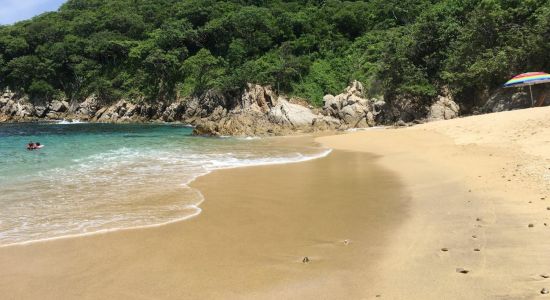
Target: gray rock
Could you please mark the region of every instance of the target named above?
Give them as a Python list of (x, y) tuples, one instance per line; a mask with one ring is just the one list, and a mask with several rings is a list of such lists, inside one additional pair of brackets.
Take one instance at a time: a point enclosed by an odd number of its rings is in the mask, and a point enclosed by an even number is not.
[(459, 111), (460, 109), (458, 105), (453, 101), (451, 97), (445, 96), (439, 96), (437, 101), (430, 106), (428, 116), (428, 120), (446, 120), (455, 118), (459, 116)]
[(531, 102), (529, 93), (525, 91), (519, 89), (513, 88), (504, 88), (499, 90), (490, 97), (487, 101), (482, 108), (482, 112), (498, 112), (511, 110), (531, 107)]
[(47, 114), (48, 110), (46, 106), (35, 106), (35, 115), (39, 118), (43, 118)]
[(290, 103), (286, 100), (282, 98), (278, 98), (278, 104), (270, 109), (268, 115), (271, 120), (278, 124), (287, 125), (294, 127), (306, 126), (310, 126), (313, 124), (313, 120), (320, 116), (314, 114), (311, 110), (303, 106), (295, 104)]
[(65, 112), (68, 110), (69, 104), (65, 101), (63, 101), (55, 100), (51, 102), (49, 106), (49, 109), (54, 112), (61, 113)]
[(283, 97), (278, 97), (270, 88), (257, 85), (248, 85), (246, 90), (240, 95), (225, 95), (213, 92), (209, 92), (199, 97), (194, 97), (186, 100), (183, 105), (184, 113), (182, 119), (187, 122), (196, 126), (193, 133), (201, 135), (238, 135), (242, 136), (263, 135), (277, 135), (335, 129), (341, 124), (333, 118), (315, 113), (312, 109), (304, 105), (294, 102)]
[[(365, 99), (365, 90), (362, 84), (358, 81), (354, 81), (342, 92), (344, 93), (335, 96), (331, 95), (326, 95), (323, 99), (323, 114), (338, 119), (345, 128), (361, 128), (375, 126), (378, 120), (382, 120), (381, 115), (384, 112), (385, 102), (381, 101)], [(378, 107), (374, 104), (377, 103)]]

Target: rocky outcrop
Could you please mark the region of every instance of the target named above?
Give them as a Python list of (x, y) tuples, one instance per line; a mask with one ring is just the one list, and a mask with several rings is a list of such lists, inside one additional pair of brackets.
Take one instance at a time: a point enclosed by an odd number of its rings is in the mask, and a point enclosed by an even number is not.
[(453, 101), (452, 97), (448, 96), (439, 96), (437, 101), (431, 105), (429, 111), (427, 119), (431, 121), (436, 120), (446, 120), (456, 118), (459, 116), (460, 107)]
[(519, 109), (528, 108), (533, 105), (537, 107), (540, 106), (546, 106), (550, 105), (550, 89), (548, 89), (546, 85), (536, 85), (532, 87), (534, 103), (531, 102), (531, 97), (527, 87), (523, 89), (517, 88), (502, 88), (496, 91), (481, 108), (479, 112), (485, 113), (498, 112)]
[(345, 89), (343, 93), (336, 96), (330, 95), (326, 95), (323, 99), (324, 104), (323, 109), (324, 114), (342, 122), (339, 129), (372, 127), (378, 124), (384, 123), (387, 110), (387, 105), (383, 100), (373, 99), (367, 99), (363, 85), (359, 81), (354, 81), (350, 86)]
[(243, 136), (260, 135), (281, 135), (302, 132), (309, 132), (320, 130), (334, 129), (341, 124), (338, 121), (323, 115), (314, 113), (311, 109), (295, 103), (288, 99), (278, 96), (270, 88), (257, 85), (249, 84), (240, 97), (229, 97), (219, 94), (213, 94), (190, 100), (187, 104), (186, 117), (190, 123), (196, 125), (195, 133), (202, 135), (239, 135)]
[(404, 125), (417, 118), (444, 119), (455, 118), (458, 114), (458, 106), (448, 97), (441, 97), (429, 108), (419, 106), (419, 102), (409, 98), (394, 99), (389, 103), (380, 99), (368, 99), (366, 90), (360, 82), (354, 81), (339, 95), (325, 95), (323, 108), (317, 109), (307, 105), (307, 101), (278, 95), (269, 87), (249, 83), (242, 93), (237, 91), (225, 93), (211, 90), (199, 96), (190, 97), (169, 103), (158, 102), (152, 103), (122, 99), (113, 104), (105, 105), (96, 97), (92, 95), (81, 102), (71, 102), (61, 99), (42, 105), (32, 105), (26, 98), (7, 91), (0, 96), (0, 121), (69, 120), (77, 120), (95, 122), (126, 123), (137, 122), (182, 122), (195, 126), (195, 134), (220, 136), (231, 135), (244, 136), (267, 135), (284, 135), (298, 133), (306, 133), (323, 130), (341, 130), (391, 124)]
[(30, 120), (35, 119), (36, 111), (33, 105), (29, 103), (27, 98), (8, 91), (0, 95), (0, 122), (13, 121), (17, 121)]

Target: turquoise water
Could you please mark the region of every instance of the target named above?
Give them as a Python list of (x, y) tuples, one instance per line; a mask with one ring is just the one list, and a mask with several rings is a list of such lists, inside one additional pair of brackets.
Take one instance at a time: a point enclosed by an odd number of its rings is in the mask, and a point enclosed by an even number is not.
[[(298, 162), (326, 155), (329, 151), (312, 146), (290, 146), (286, 143), (278, 143), (276, 139), (238, 138), (208, 138), (191, 136), (192, 129), (182, 125), (126, 125), (77, 123), (73, 124), (29, 123), (25, 124), (0, 124), (0, 245), (4, 245), (128, 228), (159, 225), (188, 218), (200, 214), (200, 203), (204, 200), (201, 193), (187, 186), (192, 180), (215, 169), (266, 164)], [(46, 146), (40, 150), (29, 151), (24, 148), (29, 141), (38, 142)]]

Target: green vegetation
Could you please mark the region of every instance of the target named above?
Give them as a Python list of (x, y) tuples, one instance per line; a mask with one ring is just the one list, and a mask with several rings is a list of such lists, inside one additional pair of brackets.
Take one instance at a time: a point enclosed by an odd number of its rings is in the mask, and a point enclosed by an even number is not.
[(390, 101), (396, 97), (410, 97), (419, 101), (428, 101), (448, 87), (463, 106), (470, 107), (477, 104), (513, 74), (531, 70), (550, 70), (550, 0), (375, 0), (365, 1), (309, 0), (295, 1), (235, 0), (229, 1), (197, 0), (70, 0), (58, 12), (48, 13), (14, 25), (0, 27), (0, 87), (27, 93), (38, 102), (60, 96), (78, 101), (94, 92), (107, 102), (124, 96), (139, 101), (171, 100), (178, 96), (202, 92), (208, 89), (232, 90), (241, 88), (248, 82), (271, 85), (279, 91), (303, 97), (318, 105), (326, 93), (339, 93), (353, 78), (364, 82), (373, 95), (383, 95)]

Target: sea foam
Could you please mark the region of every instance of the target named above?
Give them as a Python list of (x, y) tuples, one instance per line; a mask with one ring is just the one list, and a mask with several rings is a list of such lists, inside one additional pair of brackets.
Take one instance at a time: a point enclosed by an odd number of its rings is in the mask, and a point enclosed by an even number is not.
[[(273, 146), (269, 140), (228, 138), (224, 139), (186, 138), (182, 140), (166, 134), (159, 137), (148, 132), (140, 132), (138, 136), (124, 141), (127, 145), (104, 151), (93, 151), (89, 155), (73, 157), (67, 163), (19, 176), (8, 184), (0, 186), (0, 191), (6, 200), (0, 203), (0, 246), (29, 243), (40, 241), (108, 232), (126, 229), (159, 226), (200, 216), (200, 204), (205, 200), (202, 194), (188, 185), (196, 179), (218, 169), (303, 162), (327, 156), (332, 150), (313, 147), (292, 147), (288, 148)], [(104, 141), (94, 138), (81, 143)], [(47, 155), (57, 155), (53, 151), (41, 153)], [(114, 144), (120, 143), (120, 138), (114, 138)], [(143, 135), (155, 138), (143, 140)]]

